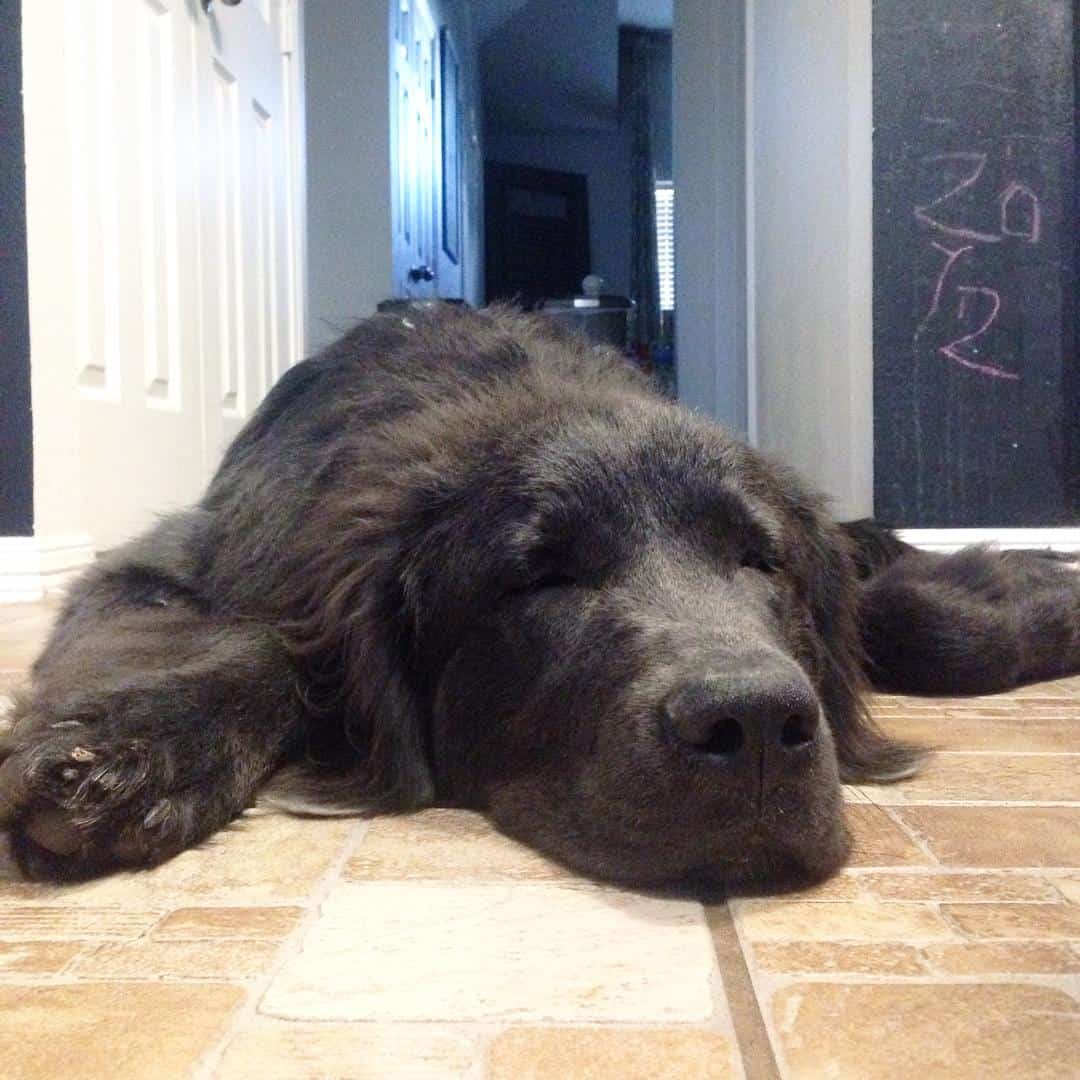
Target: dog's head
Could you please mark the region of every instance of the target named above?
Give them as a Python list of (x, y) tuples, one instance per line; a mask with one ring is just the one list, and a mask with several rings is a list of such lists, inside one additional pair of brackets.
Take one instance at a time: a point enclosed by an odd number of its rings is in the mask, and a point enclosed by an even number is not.
[(365, 614), (342, 592), (341, 605), (353, 618), (350, 669), (357, 681), (353, 715), (365, 717), (359, 741), (371, 746), (369, 785), (389, 806), (428, 801), (485, 809), (505, 831), (591, 875), (640, 884), (695, 881), (732, 888), (770, 886), (822, 877), (840, 866), (849, 848), (841, 812), (840, 778), (892, 776), (909, 765), (903, 751), (877, 736), (861, 711), (854, 577), (842, 537), (792, 474), (684, 411), (651, 399), (602, 395), (552, 401), (549, 391), (457, 402), (431, 420), (393, 431), (393, 453), (404, 463), (395, 479), (395, 511), (371, 510), (386, 523), (364, 571)]

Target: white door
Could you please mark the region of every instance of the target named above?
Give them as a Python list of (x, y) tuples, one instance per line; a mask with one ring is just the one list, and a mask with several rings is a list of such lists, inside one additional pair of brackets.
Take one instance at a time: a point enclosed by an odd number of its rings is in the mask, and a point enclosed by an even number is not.
[[(79, 430), (77, 471), (84, 521), (98, 550), (145, 528), (159, 512), (197, 499), (225, 444), (277, 376), (304, 351), (303, 276), (302, 103), (295, 0), (248, 0), (238, 6), (192, 0), (70, 0), (23, 5), (24, 58), (37, 71), (26, 99), (27, 131), (41, 151), (27, 168), (34, 206), (28, 242), (38, 253), (31, 272), (31, 293), (51, 290), (70, 318), (33, 338), (69, 354)], [(50, 63), (52, 78), (39, 77)]]
[(437, 155), (439, 151), (436, 88), (437, 41), (435, 24), (426, 0), (391, 0), (392, 87), (391, 92), (391, 154), (394, 288), (396, 297), (428, 297), (438, 295), (437, 268)]
[(205, 415), (207, 456), (214, 464), (248, 416), (285, 369), (303, 357), (306, 319), (302, 302), (302, 179), (301, 74), (297, 69), (297, 22), (295, 5), (276, 0), (249, 0), (235, 7), (212, 3), (210, 17), (197, 20), (196, 31), (200, 123), (199, 160), (202, 242)]

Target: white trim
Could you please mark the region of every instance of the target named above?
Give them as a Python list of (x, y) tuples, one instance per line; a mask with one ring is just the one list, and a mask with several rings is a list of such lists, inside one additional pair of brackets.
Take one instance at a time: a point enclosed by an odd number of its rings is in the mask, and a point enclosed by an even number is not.
[(923, 549), (947, 553), (956, 551), (968, 545), (990, 543), (1002, 549), (1031, 548), (1051, 549), (1062, 552), (1080, 552), (1080, 528), (1074, 527), (1060, 528), (1035, 528), (921, 529), (910, 529), (898, 530), (898, 535), (907, 542)]
[(39, 537), (0, 537), (0, 604), (38, 601), (62, 591), (79, 572), (94, 561), (95, 554), (90, 536), (85, 534)]
[(746, 0), (744, 20), (744, 123), (743, 142), (745, 198), (744, 244), (745, 306), (745, 355), (746, 433), (749, 444), (756, 448), (759, 444), (759, 422), (756, 290), (756, 244), (755, 235), (757, 210), (755, 198), (754, 132), (755, 128), (754, 89), (756, 76), (755, 63), (755, 0)]
[[(870, 514), (873, 500), (872, 143), (872, 0), (849, 0), (835, 4), (793, 4), (780, 0), (742, 0), (745, 12), (742, 47), (745, 73), (742, 136), (745, 236), (720, 235), (715, 242), (741, 256), (746, 283), (744, 353), (747, 434), (752, 444), (798, 469), (813, 486), (833, 498), (837, 515), (859, 517)], [(680, 332), (697, 313), (684, 309), (682, 285), (677, 288)], [(712, 69), (725, 71), (727, 57), (719, 45)], [(678, 354), (680, 389), (687, 357), (681, 341)], [(731, 319), (727, 308), (720, 312), (721, 323)], [(683, 75), (676, 57), (676, 79)], [(692, 238), (704, 242), (699, 229)]]

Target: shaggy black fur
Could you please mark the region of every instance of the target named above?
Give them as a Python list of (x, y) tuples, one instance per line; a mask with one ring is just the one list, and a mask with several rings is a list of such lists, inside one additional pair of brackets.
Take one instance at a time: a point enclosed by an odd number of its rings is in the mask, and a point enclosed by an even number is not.
[(435, 803), (482, 808), (506, 831), (592, 875), (644, 884), (694, 881), (734, 888), (774, 887), (830, 874), (847, 856), (838, 781), (896, 779), (914, 770), (919, 752), (884, 739), (863, 712), (864, 646), (875, 681), (904, 691), (987, 692), (1080, 669), (1080, 576), (1061, 560), (975, 549), (947, 559), (915, 551), (870, 522), (837, 527), (795, 475), (698, 417), (659, 398), (632, 368), (541, 321), (506, 312), (420, 311), (371, 319), (283, 377), (233, 444), (202, 502), (103, 558), (73, 589), (0, 747), (0, 817), (28, 874), (66, 879), (162, 860), (202, 839), (245, 809), (275, 772), (279, 800), (399, 812)]

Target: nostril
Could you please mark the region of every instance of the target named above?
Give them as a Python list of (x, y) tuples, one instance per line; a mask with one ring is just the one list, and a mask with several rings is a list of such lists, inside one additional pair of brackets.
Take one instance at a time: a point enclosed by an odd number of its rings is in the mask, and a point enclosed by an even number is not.
[(806, 714), (792, 714), (787, 717), (782, 727), (780, 741), (783, 746), (789, 748), (798, 748), (811, 742), (816, 734), (817, 724), (816, 715)]
[(706, 741), (697, 747), (704, 753), (714, 755), (733, 755), (738, 752), (744, 741), (743, 727), (735, 718), (726, 717), (715, 723)]

